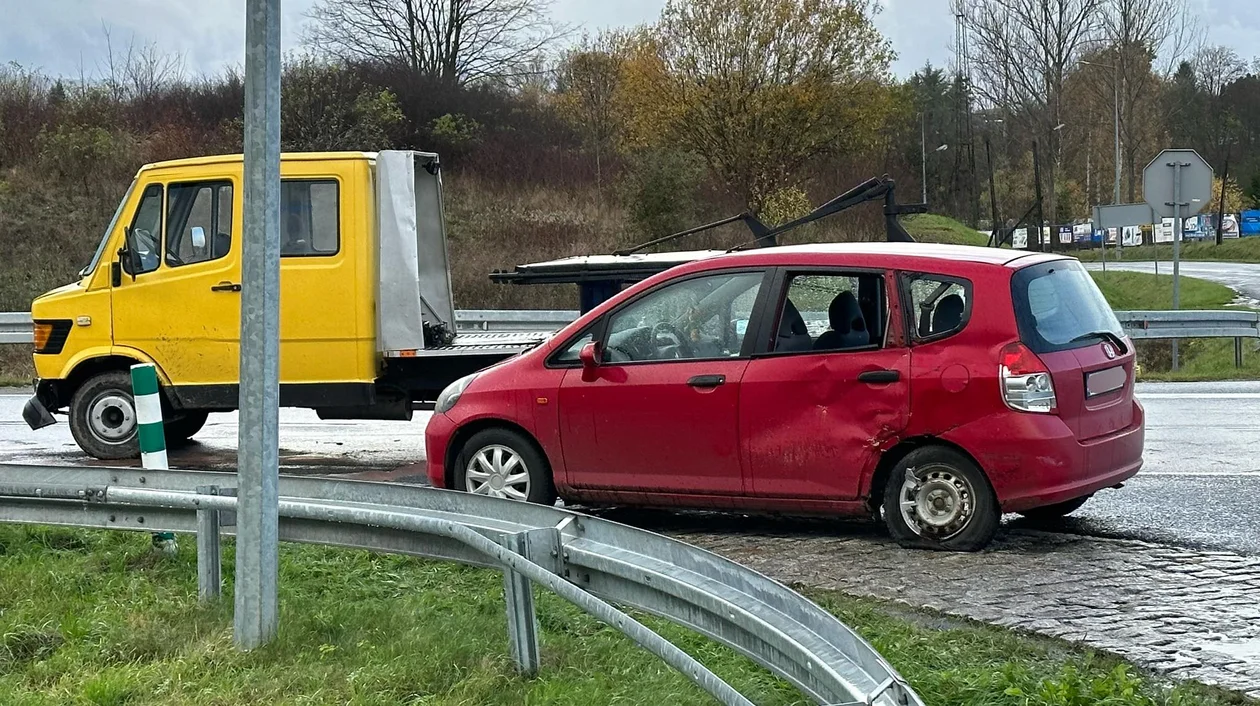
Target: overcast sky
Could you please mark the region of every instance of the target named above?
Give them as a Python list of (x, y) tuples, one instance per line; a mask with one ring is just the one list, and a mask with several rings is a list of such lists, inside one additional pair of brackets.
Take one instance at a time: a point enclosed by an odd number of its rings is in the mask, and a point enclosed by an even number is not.
[[(103, 26), (109, 25), (115, 46), (124, 46), (134, 37), (138, 43), (154, 42), (162, 51), (182, 53), (189, 72), (211, 72), (243, 62), (243, 0), (0, 0), (0, 62), (13, 61), (54, 74), (77, 76), (81, 68), (92, 76), (104, 62), (106, 44)], [(950, 63), (954, 28), (948, 0), (881, 0), (885, 10), (876, 18), (879, 28), (891, 39), (898, 58), (893, 67), (898, 76), (906, 77), (928, 61), (941, 66)], [(1253, 41), (1260, 33), (1260, 13), (1257, 0), (1188, 0), (1208, 34), (1210, 43), (1230, 45), (1246, 60), (1260, 53)], [(554, 0), (553, 13), (560, 22), (591, 30), (651, 21), (657, 16), (665, 0)], [(284, 0), (283, 31), (286, 51), (298, 46), (305, 14), (315, 0)]]

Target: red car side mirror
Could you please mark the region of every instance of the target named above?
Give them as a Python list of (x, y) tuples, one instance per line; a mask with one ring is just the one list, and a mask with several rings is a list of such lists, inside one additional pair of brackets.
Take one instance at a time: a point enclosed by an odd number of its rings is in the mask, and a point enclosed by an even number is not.
[(579, 354), (579, 358), (585, 371), (589, 373), (594, 371), (600, 364), (600, 357), (599, 344), (595, 342), (591, 342), (584, 345), (581, 349)]

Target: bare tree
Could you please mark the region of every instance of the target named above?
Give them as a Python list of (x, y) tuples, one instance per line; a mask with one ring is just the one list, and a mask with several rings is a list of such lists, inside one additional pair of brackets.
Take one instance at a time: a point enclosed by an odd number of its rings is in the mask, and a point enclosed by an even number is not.
[(1204, 111), (1201, 128), (1210, 152), (1204, 155), (1211, 163), (1218, 164), (1227, 157), (1228, 147), (1236, 133), (1237, 119), (1227, 107), (1222, 97), (1227, 87), (1247, 74), (1247, 66), (1232, 48), (1217, 45), (1203, 47), (1194, 56), (1192, 62), (1196, 84), (1206, 100), (1201, 107)]
[(163, 88), (184, 79), (184, 59), (180, 53), (163, 53), (154, 42), (138, 44), (134, 32), (125, 47), (115, 47), (110, 26), (102, 24), (102, 28), (106, 41), (106, 55), (104, 64), (98, 67), (104, 76), (103, 82), (114, 101), (135, 100), (144, 100), (152, 97)]
[(1145, 158), (1161, 131), (1151, 129), (1151, 117), (1160, 113), (1159, 96), (1161, 83), (1169, 79), (1181, 61), (1196, 50), (1199, 36), (1195, 29), (1197, 23), (1185, 0), (1106, 0), (1101, 12), (1102, 44), (1100, 58), (1110, 82), (1091, 82), (1098, 97), (1111, 102), (1118, 95), (1123, 158), (1123, 168), (1127, 170), (1128, 202), (1136, 201), (1138, 161)]
[(1051, 156), (1042, 160), (1047, 183), (1046, 196), (1050, 207), (1045, 212), (1054, 220), (1057, 206), (1056, 186), (1059, 128), (1062, 124), (1064, 81), (1083, 50), (1098, 39), (1103, 0), (956, 0), (955, 11), (964, 16), (973, 48), (973, 84), (979, 97), (1002, 109), (1014, 119), (1024, 122), (1043, 146), (1040, 154)]
[(347, 61), (379, 61), (405, 64), (414, 74), (435, 77), (456, 85), (491, 80), (510, 80), (536, 69), (535, 58), (566, 31), (549, 19), (550, 0), (319, 0), (307, 15), (314, 21), (307, 29), (307, 40), (315, 49)]

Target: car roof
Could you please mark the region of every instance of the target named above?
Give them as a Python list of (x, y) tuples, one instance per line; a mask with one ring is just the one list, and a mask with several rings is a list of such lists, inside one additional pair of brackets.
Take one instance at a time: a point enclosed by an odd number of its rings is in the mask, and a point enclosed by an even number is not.
[(697, 270), (733, 266), (760, 265), (767, 266), (860, 265), (896, 268), (922, 268), (929, 262), (944, 265), (966, 264), (997, 267), (1022, 267), (1044, 261), (1064, 258), (1063, 254), (1054, 254), (999, 248), (929, 243), (871, 242), (853, 243), (818, 243), (755, 249), (705, 258), (692, 264)]

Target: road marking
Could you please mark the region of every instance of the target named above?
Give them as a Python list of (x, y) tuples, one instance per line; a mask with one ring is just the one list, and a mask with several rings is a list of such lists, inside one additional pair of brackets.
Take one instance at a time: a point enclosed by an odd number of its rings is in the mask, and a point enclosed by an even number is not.
[(1260, 399), (1260, 393), (1173, 393), (1140, 393), (1136, 395), (1139, 400), (1154, 399)]

